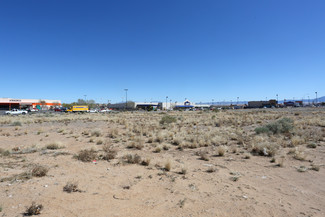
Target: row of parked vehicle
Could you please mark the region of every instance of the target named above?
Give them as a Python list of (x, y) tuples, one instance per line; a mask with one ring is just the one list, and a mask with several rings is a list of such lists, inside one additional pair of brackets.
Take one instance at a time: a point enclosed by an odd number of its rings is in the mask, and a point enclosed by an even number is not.
[[(80, 112), (97, 113), (104, 113), (111, 112), (111, 110), (107, 109), (89, 109), (89, 107), (87, 106), (74, 106), (70, 108), (60, 107), (55, 108), (51, 111), (60, 112)], [(26, 110), (20, 109), (13, 109), (4, 113), (7, 115), (27, 115), (25, 114), (37, 112), (40, 110), (36, 108), (31, 108)]]
[(80, 112), (97, 113), (104, 113), (112, 111), (108, 109), (89, 109), (89, 107), (88, 106), (78, 105), (79, 106), (74, 106), (68, 109), (64, 107), (56, 108), (55, 107), (54, 111), (59, 112)]

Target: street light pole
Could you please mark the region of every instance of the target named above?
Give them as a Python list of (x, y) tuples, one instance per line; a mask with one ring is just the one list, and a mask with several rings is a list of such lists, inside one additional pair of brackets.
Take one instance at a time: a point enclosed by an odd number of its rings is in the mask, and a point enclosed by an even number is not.
[(317, 96), (317, 92), (315, 92), (316, 96), (316, 105), (318, 101)]
[(277, 100), (277, 104), (278, 102), (278, 94), (276, 94)]
[(124, 89), (124, 90), (126, 93), (126, 99), (125, 110), (127, 110), (127, 93), (128, 89)]
[(167, 103), (168, 95), (167, 97), (166, 95), (166, 112), (167, 110), (167, 106), (168, 108)]

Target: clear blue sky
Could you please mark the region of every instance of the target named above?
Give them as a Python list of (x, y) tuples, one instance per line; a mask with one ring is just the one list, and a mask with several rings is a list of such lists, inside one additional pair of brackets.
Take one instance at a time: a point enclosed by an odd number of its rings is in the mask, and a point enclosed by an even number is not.
[(314, 98), (317, 90), (319, 96), (325, 96), (325, 0), (319, 0), (202, 0), (87, 0), (0, 0), (0, 97), (61, 99), (64, 103), (74, 101), (87, 95), (87, 99), (105, 102), (109, 99), (115, 102), (125, 100), (125, 88), (129, 88), (128, 99), (136, 101), (164, 101), (166, 96), (176, 102), (186, 99), (198, 102), (232, 100), (261, 100), (273, 98), (279, 93), (279, 99), (288, 98)]

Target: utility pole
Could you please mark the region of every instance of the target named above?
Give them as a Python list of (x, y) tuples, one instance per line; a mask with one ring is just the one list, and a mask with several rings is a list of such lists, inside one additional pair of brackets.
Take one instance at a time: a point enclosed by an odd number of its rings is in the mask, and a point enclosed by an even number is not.
[(127, 110), (127, 93), (128, 89), (124, 89), (124, 90), (126, 93), (126, 99), (125, 110)]
[(168, 107), (167, 105), (167, 102), (168, 96), (166, 96), (166, 112)]
[(277, 102), (278, 105), (278, 94), (276, 94)]
[(316, 106), (318, 102), (317, 96), (317, 92), (315, 92), (316, 96)]

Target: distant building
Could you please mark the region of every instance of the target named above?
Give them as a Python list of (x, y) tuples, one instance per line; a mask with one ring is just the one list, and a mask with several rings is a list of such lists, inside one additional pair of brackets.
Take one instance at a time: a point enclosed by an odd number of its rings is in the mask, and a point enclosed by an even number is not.
[(179, 103), (175, 102), (174, 106), (173, 104), (172, 107), (173, 109), (178, 110), (185, 110), (190, 109), (188, 110), (197, 109), (208, 109), (212, 106), (208, 104), (197, 104), (193, 103), (188, 100), (183, 101), (185, 102)]
[(109, 108), (119, 110), (123, 110), (127, 108), (127, 110), (136, 110), (134, 109), (143, 110), (154, 110), (158, 109), (163, 110), (172, 110), (176, 109), (176, 110), (197, 109), (209, 109), (211, 105), (205, 104), (197, 104), (193, 103), (188, 100), (183, 101), (185, 102), (179, 102), (181, 103), (175, 102), (154, 102), (133, 102), (129, 101), (126, 107), (126, 103), (124, 102), (113, 104), (109, 104)]
[(153, 103), (141, 102), (136, 102), (128, 101), (127, 104), (124, 102), (113, 104), (109, 104), (109, 108), (111, 109), (120, 110), (126, 110), (124, 109), (131, 110), (139, 109), (146, 110), (150, 110), (161, 109), (162, 107), (162, 103), (158, 102)]
[(61, 101), (59, 100), (38, 99), (24, 99), (4, 98), (0, 98), (0, 110), (10, 110), (14, 108), (20, 109), (35, 108), (41, 109), (43, 110), (47, 110), (53, 107), (61, 106)]
[(267, 101), (249, 101), (248, 104), (248, 108), (261, 108), (268, 107), (266, 108), (275, 107), (277, 106), (277, 101), (275, 100), (271, 100)]

